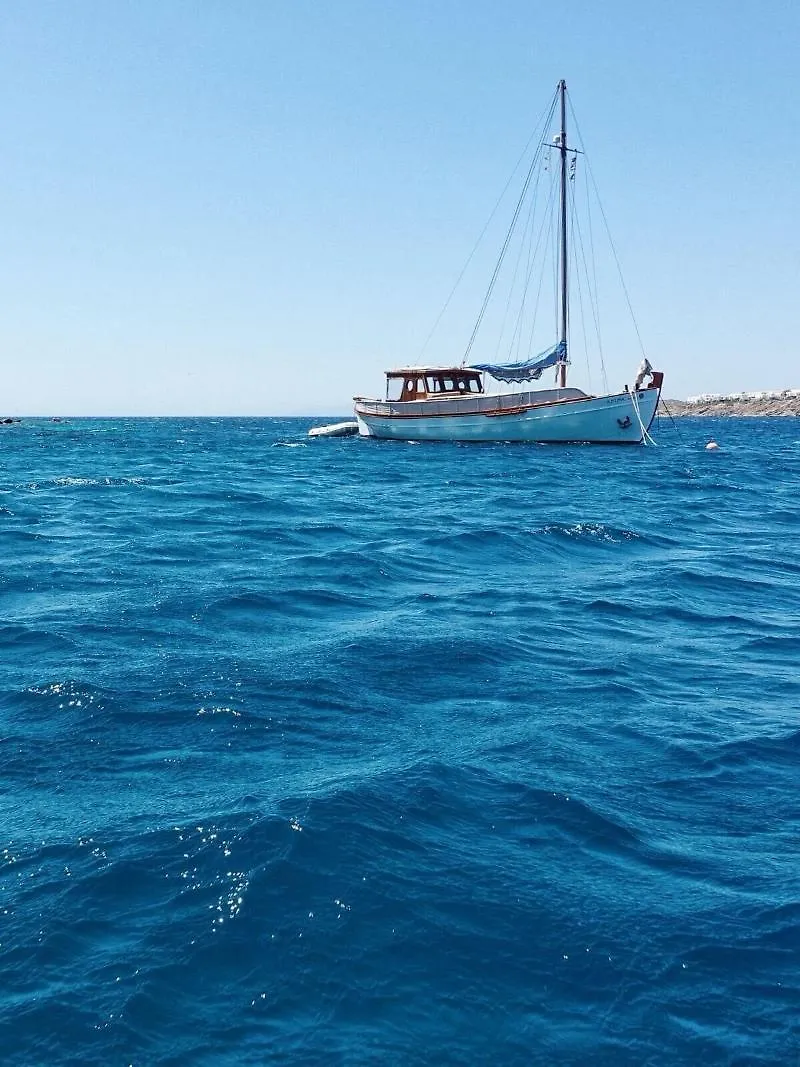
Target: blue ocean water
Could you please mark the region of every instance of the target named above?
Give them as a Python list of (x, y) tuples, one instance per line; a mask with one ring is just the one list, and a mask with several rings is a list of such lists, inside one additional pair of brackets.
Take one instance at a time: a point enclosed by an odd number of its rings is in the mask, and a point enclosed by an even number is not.
[(0, 620), (0, 1059), (5, 1064), (786, 1064), (800, 1061), (800, 429), (794, 420), (687, 420), (655, 430), (660, 448), (420, 445), (305, 438), (309, 420), (37, 420), (2, 429)]

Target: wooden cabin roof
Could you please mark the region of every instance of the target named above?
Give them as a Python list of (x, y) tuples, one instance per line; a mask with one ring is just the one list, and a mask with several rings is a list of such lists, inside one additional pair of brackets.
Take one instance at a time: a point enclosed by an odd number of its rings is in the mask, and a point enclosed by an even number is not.
[(419, 366), (394, 369), (385, 372), (387, 378), (402, 378), (406, 377), (430, 375), (439, 377), (444, 376), (454, 377), (452, 376), (467, 377), (477, 379), (481, 378), (481, 372), (469, 368), (459, 367), (431, 367)]

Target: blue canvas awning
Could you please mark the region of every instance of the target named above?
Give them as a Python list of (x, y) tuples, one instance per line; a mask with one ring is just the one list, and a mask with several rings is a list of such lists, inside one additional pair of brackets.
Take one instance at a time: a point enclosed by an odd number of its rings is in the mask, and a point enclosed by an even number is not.
[(470, 369), (486, 372), (499, 381), (510, 382), (520, 382), (539, 379), (543, 370), (556, 365), (566, 360), (566, 343), (561, 341), (555, 347), (525, 361), (501, 364), (473, 364)]

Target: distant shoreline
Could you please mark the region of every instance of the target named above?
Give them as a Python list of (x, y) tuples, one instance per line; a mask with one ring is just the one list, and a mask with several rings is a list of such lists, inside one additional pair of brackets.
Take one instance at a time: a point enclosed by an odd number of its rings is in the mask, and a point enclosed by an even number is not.
[(800, 397), (794, 396), (777, 399), (724, 399), (704, 401), (695, 400), (687, 401), (668, 399), (662, 403), (662, 409), (677, 417), (763, 417), (800, 416)]
[[(659, 409), (660, 414), (678, 417), (800, 417), (800, 396), (776, 400), (718, 400), (706, 402), (670, 399), (662, 399)], [(190, 420), (194, 421), (235, 420), (250, 421), (273, 420), (316, 420), (340, 421), (348, 417), (344, 414), (336, 415), (265, 415), (242, 414), (190, 415), (185, 413), (177, 415), (153, 415), (139, 414), (109, 415), (70, 415), (66, 416), (32, 415), (0, 417), (0, 428), (28, 422), (63, 424), (80, 421)]]

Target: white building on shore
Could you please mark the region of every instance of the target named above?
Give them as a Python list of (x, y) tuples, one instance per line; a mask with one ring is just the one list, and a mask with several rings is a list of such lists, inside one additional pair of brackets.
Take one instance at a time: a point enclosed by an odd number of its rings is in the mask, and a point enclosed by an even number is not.
[(711, 393), (701, 394), (687, 398), (687, 405), (700, 406), (712, 403), (733, 403), (737, 402), (800, 399), (800, 389), (783, 389), (785, 390), (761, 391), (747, 391), (727, 394)]

